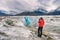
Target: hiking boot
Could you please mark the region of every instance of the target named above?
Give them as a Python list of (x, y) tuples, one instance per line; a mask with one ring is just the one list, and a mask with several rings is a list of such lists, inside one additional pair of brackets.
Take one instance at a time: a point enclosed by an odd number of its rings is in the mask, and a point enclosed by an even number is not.
[(41, 35), (39, 35), (37, 36), (41, 38)]

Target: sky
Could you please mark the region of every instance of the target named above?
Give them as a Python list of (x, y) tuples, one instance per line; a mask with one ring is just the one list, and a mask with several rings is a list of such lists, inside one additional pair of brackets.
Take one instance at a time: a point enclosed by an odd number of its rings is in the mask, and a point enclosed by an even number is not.
[(60, 0), (0, 0), (0, 10), (2, 10), (7, 11), (4, 13), (9, 14), (15, 15), (26, 11), (31, 11), (31, 12), (40, 8), (41, 8), (47, 11), (48, 12), (50, 12), (56, 10), (59, 6), (60, 8)]

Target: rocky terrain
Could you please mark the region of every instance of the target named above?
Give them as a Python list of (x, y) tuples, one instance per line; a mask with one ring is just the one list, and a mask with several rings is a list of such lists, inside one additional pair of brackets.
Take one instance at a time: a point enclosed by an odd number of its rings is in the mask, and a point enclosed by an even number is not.
[[(25, 23), (24, 16), (1, 16), (0, 19), (0, 40), (60, 40), (60, 16), (34, 16), (36, 17), (32, 16), (26, 16), (29, 18), (30, 22), (31, 22), (29, 26), (26, 26)], [(37, 30), (38, 26), (37, 22), (40, 17), (43, 17), (45, 21), (45, 24), (43, 30), (44, 31), (49, 32), (49, 34), (47, 34), (47, 36), (42, 35), (42, 38), (39, 38), (37, 35)], [(30, 21), (30, 19), (31, 19), (31, 20)], [(44, 32), (44, 33), (45, 33), (46, 32)], [(49, 38), (50, 37), (52, 38)]]

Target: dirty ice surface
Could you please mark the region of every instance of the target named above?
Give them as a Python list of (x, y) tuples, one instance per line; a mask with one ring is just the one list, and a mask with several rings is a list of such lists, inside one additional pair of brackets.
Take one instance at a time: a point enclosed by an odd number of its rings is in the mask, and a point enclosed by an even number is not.
[[(43, 17), (44, 21), (45, 21), (45, 25), (44, 26), (43, 31), (46, 31), (50, 33), (47, 35), (52, 36), (50, 37), (54, 39), (51, 39), (52, 40), (60, 40), (60, 16), (26, 16), (29, 18), (30, 22), (31, 22), (29, 26), (26, 26), (25, 23), (26, 23), (24, 17), (25, 16), (3, 16), (1, 17), (0, 18), (0, 40), (47, 40), (51, 40), (49, 39), (47, 38), (49, 37), (42, 36), (42, 38), (37, 37), (37, 35), (34, 31), (36, 31), (37, 31), (38, 25), (37, 23), (39, 18), (42, 17)], [(6, 22), (7, 18), (8, 19), (12, 21), (13, 21), (13, 25), (14, 23), (13, 27), (12, 25), (8, 25)], [(31, 30), (35, 30), (33, 31)]]

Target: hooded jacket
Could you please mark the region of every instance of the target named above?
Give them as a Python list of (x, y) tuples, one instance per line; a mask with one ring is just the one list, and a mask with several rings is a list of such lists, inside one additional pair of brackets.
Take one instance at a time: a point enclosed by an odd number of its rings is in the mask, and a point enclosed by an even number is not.
[(44, 24), (44, 20), (42, 19), (41, 18), (38, 22), (39, 27), (43, 28)]

